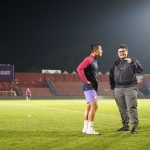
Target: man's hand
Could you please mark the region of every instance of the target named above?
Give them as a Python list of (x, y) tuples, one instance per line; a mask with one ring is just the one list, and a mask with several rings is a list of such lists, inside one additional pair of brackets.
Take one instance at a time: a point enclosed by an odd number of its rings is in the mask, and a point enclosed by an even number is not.
[(129, 63), (133, 62), (132, 61), (130, 58), (126, 58), (123, 60), (125, 60)]
[(114, 90), (114, 86), (109, 87), (112, 89), (110, 90)]
[(87, 85), (88, 84), (91, 86), (93, 86), (93, 83), (89, 81), (87, 81)]

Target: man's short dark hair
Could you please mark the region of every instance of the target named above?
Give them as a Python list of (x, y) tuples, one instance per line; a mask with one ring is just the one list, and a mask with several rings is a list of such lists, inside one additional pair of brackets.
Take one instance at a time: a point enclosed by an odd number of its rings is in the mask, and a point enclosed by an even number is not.
[(128, 50), (128, 48), (126, 44), (122, 44), (117, 48), (120, 49), (124, 49)]
[(91, 47), (91, 52), (93, 52), (99, 48), (99, 46), (102, 46), (98, 43), (94, 44), (92, 44)]

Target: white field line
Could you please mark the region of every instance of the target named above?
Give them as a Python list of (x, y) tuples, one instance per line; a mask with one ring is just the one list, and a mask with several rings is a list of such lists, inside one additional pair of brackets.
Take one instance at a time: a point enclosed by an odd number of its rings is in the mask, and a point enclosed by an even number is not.
[[(85, 113), (81, 111), (79, 111), (66, 109), (56, 108), (52, 107), (54, 108), (51, 107), (39, 106), (28, 104), (12, 103), (13, 104), (15, 104), (25, 106), (35, 107), (42, 108), (46, 109), (44, 108), (54, 110), (65, 111), (72, 112), (81, 113)], [(100, 114), (96, 113), (96, 117), (97, 115), (100, 116), (105, 116), (109, 117), (120, 118), (119, 116), (104, 114)], [(148, 121), (150, 121), (150, 119), (145, 119), (139, 118), (139, 120)]]

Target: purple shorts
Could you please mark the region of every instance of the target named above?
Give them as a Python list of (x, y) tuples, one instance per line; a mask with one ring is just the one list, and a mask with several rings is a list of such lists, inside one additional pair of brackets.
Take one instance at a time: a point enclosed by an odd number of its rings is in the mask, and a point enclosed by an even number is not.
[(97, 98), (97, 94), (95, 90), (87, 90), (89, 91), (84, 91), (85, 99), (86, 97), (86, 102), (87, 104), (91, 102), (97, 102), (98, 101)]

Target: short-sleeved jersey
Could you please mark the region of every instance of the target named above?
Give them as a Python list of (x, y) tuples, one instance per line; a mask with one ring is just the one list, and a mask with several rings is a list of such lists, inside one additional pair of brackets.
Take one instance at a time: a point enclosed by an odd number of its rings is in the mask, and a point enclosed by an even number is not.
[(31, 91), (30, 90), (26, 90), (26, 94), (27, 96), (31, 96)]
[[(98, 82), (97, 78), (98, 66), (97, 61), (93, 55), (89, 55), (91, 56), (86, 57), (79, 65), (77, 69), (77, 71), (83, 82), (83, 91), (92, 90), (94, 89), (96, 92), (98, 88)], [(87, 81), (88, 81), (92, 82), (93, 86), (90, 86), (88, 83), (87, 85)]]

